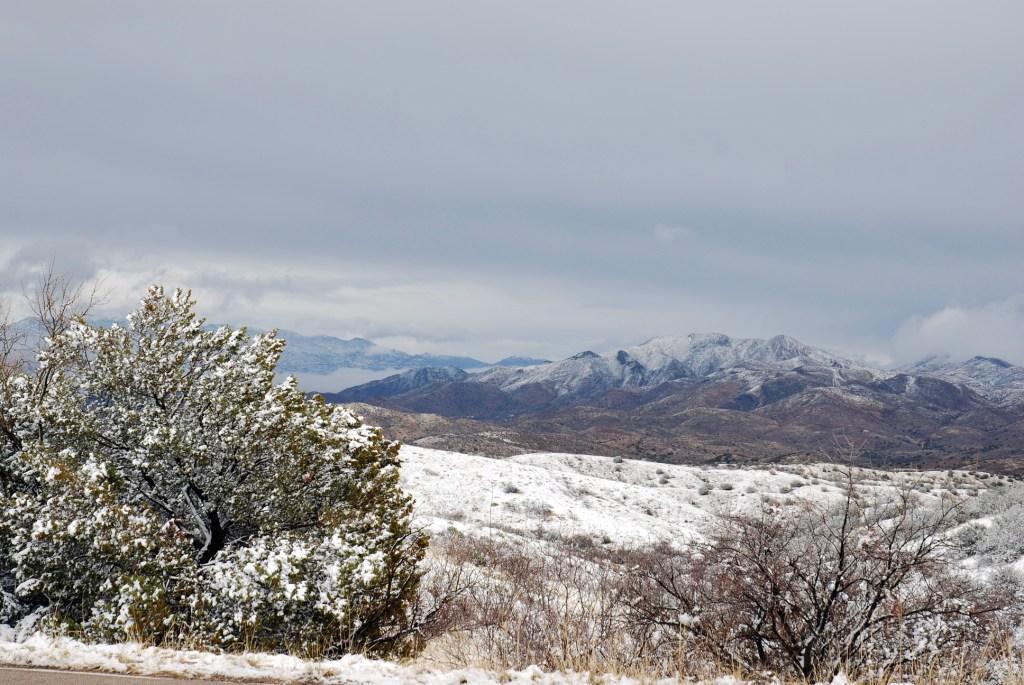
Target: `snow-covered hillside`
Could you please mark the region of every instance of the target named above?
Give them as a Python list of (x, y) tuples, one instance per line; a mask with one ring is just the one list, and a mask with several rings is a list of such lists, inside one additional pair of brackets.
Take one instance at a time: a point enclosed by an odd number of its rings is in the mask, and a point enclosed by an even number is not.
[[(415, 497), (417, 514), (422, 522), (436, 532), (450, 527), (466, 532), (489, 535), (514, 535), (526, 538), (587, 536), (598, 544), (633, 545), (662, 541), (682, 542), (700, 535), (703, 527), (720, 515), (757, 507), (763, 499), (794, 503), (800, 500), (820, 501), (840, 497), (849, 470), (838, 465), (822, 464), (753, 468), (680, 466), (608, 457), (563, 454), (531, 454), (499, 459), (403, 445), (402, 484)], [(917, 488), (924, 497), (935, 497), (945, 491), (965, 495), (981, 491), (991, 479), (981, 479), (966, 472), (883, 472), (857, 468), (852, 473), (862, 487), (882, 493), (907, 485)]]
[(947, 356), (933, 356), (906, 367), (906, 371), (910, 373), (933, 376), (945, 380), (961, 384), (994, 401), (997, 405), (1012, 406), (1024, 403), (1024, 367), (1018, 366), (997, 358), (977, 356), (962, 362), (958, 362)]

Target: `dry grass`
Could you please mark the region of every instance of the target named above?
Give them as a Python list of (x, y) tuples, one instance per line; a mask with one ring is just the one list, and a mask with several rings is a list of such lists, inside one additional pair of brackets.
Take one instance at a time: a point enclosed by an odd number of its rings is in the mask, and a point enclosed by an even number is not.
[[(467, 589), (453, 604), (443, 626), (430, 635), (418, 660), (443, 669), (474, 667), (501, 672), (537, 665), (545, 670), (625, 676), (646, 684), (662, 678), (697, 681), (730, 675), (743, 682), (793, 684), (807, 682), (748, 672), (702, 649), (696, 641), (657, 637), (658, 626), (631, 621), (623, 574), (625, 555), (597, 547), (570, 547), (564, 544), (529, 544), (516, 549), (504, 542), (450, 534), (434, 538), (434, 552), (473, 570), (466, 573)], [(928, 661), (922, 660), (885, 674), (860, 674), (856, 682), (861, 685), (894, 685), (901, 682), (919, 685), (1024, 685), (1024, 655), (1008, 635), (992, 635), (987, 643), (946, 651)]]

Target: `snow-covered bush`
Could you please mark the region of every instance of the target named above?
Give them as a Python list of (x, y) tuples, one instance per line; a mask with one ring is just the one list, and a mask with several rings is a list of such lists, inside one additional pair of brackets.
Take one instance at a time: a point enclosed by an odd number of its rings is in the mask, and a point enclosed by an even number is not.
[[(983, 522), (967, 523), (963, 533), (968, 553), (985, 557), (994, 562), (1013, 562), (1024, 556), (1024, 536), (1021, 532), (1024, 528), (1024, 484), (1018, 483), (1012, 485), (989, 489), (972, 500), (966, 516), (972, 518), (978, 517)], [(967, 533), (968, 528), (974, 529)]]
[(21, 618), (30, 608), (16, 596), (17, 582), (14, 566), (12, 541), (15, 522), (7, 512), (19, 496), (27, 492), (27, 476), (24, 466), (18, 457), (21, 447), (20, 436), (23, 430), (13, 409), (16, 391), (26, 382), (19, 356), (20, 337), (10, 324), (3, 306), (0, 301), (0, 624)]
[(275, 385), (274, 371), (285, 344), (273, 333), (254, 336), (225, 327), (210, 331), (196, 315), (190, 294), (153, 287), (125, 327), (97, 328), (77, 320), (52, 337), (40, 356), (37, 376), (8, 382), (3, 413), (16, 426), (7, 453), (8, 472), (16, 468), (21, 482), (0, 500), (0, 551), (17, 585), (16, 600), (24, 606), (46, 604), (52, 620), (96, 638), (197, 639), (225, 647), (333, 653), (355, 649), (387, 652), (406, 631), (406, 610), (416, 593), (427, 539), (410, 526), (412, 501), (399, 487), (398, 447), (343, 409), (306, 396), (291, 379)]

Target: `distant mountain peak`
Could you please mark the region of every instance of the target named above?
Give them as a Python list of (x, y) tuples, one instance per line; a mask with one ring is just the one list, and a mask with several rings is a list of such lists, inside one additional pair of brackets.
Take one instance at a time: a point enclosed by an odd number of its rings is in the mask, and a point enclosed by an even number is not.
[[(687, 337), (689, 344), (694, 347), (703, 346), (725, 346), (731, 344), (732, 340), (728, 335), (712, 332), (710, 333), (690, 333)], [(668, 341), (672, 338), (663, 338), (654, 340)]]
[(1014, 365), (1000, 358), (982, 356), (978, 355), (973, 357), (966, 362), (966, 364), (987, 364), (1001, 368), (1006, 369), (1012, 368)]
[(962, 362), (953, 361), (948, 355), (934, 355), (902, 368), (906, 372), (935, 377), (966, 386), (1002, 406), (1024, 405), (1024, 367), (1018, 366), (999, 358), (984, 356), (975, 356)]

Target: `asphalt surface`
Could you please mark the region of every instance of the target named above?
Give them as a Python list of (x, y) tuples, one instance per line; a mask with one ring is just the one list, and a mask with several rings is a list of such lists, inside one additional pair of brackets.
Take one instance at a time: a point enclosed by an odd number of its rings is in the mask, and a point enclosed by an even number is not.
[(136, 676), (129, 676), (35, 669), (9, 668), (0, 667), (0, 685), (180, 685), (184, 683), (195, 685), (239, 685), (235, 683), (227, 683), (223, 681), (193, 680), (185, 680)]

